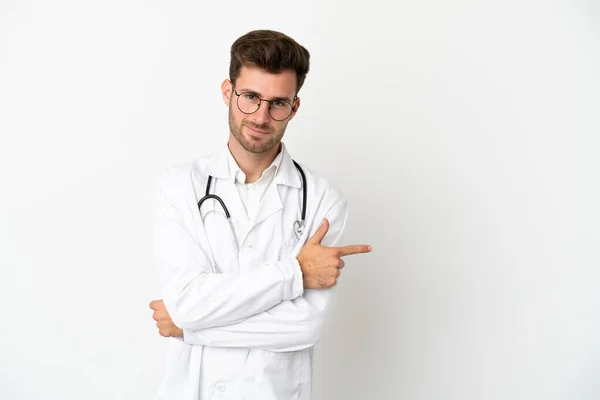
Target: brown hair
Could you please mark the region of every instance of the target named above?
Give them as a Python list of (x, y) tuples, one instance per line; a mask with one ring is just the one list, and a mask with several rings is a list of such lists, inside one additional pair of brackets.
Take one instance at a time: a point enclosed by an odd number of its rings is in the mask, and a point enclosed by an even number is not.
[(297, 80), (296, 93), (298, 93), (303, 85), (306, 76), (309, 70), (310, 55), (307, 49), (300, 45), (295, 40), (280, 32), (269, 30), (254, 30), (238, 38), (231, 46), (231, 56), (229, 72), (230, 81), (235, 85), (235, 81), (239, 76), (243, 66), (252, 66), (257, 67), (267, 72), (276, 74), (288, 70), (292, 70), (296, 72)]

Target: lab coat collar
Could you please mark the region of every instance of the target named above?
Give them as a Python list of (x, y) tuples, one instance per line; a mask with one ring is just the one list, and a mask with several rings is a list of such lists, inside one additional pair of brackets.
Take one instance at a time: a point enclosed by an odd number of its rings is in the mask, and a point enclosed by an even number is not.
[[(281, 141), (281, 161), (275, 176), (275, 183), (289, 186), (297, 188), (301, 188), (301, 180), (291, 157), (284, 143)], [(225, 179), (230, 180), (234, 179), (230, 175), (228, 159), (230, 152), (226, 143), (221, 150), (213, 154), (207, 165), (207, 173), (218, 179)]]
[[(246, 176), (237, 163), (234, 158), (230, 151), (226, 152), (228, 161), (229, 171), (229, 175), (230, 179), (237, 183), (245, 184)], [(274, 176), (275, 176), (280, 167), (283, 153), (280, 151), (270, 166), (263, 172), (261, 178), (258, 180), (265, 179), (270, 180)]]
[(301, 180), (298, 172), (293, 162), (293, 160), (286, 147), (283, 142), (281, 143), (282, 149), (281, 147), (282, 159), (279, 168), (275, 177), (275, 183), (290, 186), (296, 188), (301, 188)]

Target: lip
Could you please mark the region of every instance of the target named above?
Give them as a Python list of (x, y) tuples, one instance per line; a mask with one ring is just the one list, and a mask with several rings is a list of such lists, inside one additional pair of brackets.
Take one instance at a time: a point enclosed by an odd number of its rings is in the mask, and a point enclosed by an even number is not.
[(245, 126), (250, 130), (259, 134), (266, 135), (267, 135), (270, 133), (268, 132), (257, 130), (247, 125)]

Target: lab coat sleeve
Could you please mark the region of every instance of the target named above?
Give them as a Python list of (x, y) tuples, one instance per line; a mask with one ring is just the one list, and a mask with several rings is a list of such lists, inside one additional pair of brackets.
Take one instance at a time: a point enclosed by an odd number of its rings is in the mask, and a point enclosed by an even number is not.
[[(211, 346), (257, 348), (276, 352), (295, 351), (313, 346), (319, 342), (324, 327), (335, 305), (340, 283), (341, 275), (337, 284), (330, 288), (318, 290), (306, 289), (303, 295), (295, 299), (284, 301), (270, 309), (248, 318), (241, 322), (225, 326), (196, 330), (183, 329), (183, 340), (188, 343)], [(327, 234), (321, 244), (330, 247), (336, 245), (343, 233), (348, 217), (346, 201), (341, 199), (324, 215), (330, 222), (330, 227)], [(318, 222), (313, 228), (310, 237), (318, 228)]]
[(182, 194), (181, 183), (174, 182), (179, 187), (168, 189), (175, 184), (171, 180), (158, 178), (155, 195), (154, 244), (155, 259), (158, 265), (161, 285), (161, 296), (165, 306), (175, 324), (182, 329), (190, 328), (199, 329), (231, 324), (271, 308), (282, 301), (294, 299), (303, 293), (302, 274), (297, 260), (293, 256), (276, 262), (246, 267), (241, 271), (230, 273), (214, 273), (208, 257), (205, 254), (194, 234), (198, 222), (192, 212), (198, 212), (197, 207), (186, 206), (187, 202), (178, 197)]

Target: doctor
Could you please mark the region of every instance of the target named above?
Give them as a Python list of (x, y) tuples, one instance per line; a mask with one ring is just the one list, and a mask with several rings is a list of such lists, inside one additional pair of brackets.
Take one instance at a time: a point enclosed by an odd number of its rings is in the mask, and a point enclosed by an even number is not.
[[(282, 139), (288, 123), (294, 118), (300, 107), (298, 95), (309, 69), (309, 52), (291, 38), (279, 32), (261, 30), (250, 32), (236, 40), (231, 47), (229, 78), (222, 83), (222, 99), (229, 109), (229, 139), (222, 149), (209, 156), (166, 169), (157, 180), (155, 200), (155, 255), (160, 273), (161, 299), (150, 302), (160, 335), (170, 337), (164, 378), (157, 398), (168, 400), (231, 399), (268, 400), (311, 399), (313, 351), (334, 308), (344, 256), (372, 251), (368, 245), (337, 246), (347, 222), (347, 204), (342, 194), (321, 176), (300, 164), (296, 166)], [(198, 203), (207, 193), (211, 195), (199, 208)]]

